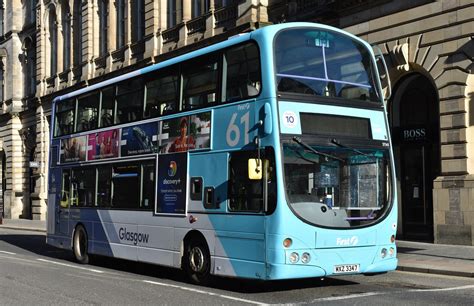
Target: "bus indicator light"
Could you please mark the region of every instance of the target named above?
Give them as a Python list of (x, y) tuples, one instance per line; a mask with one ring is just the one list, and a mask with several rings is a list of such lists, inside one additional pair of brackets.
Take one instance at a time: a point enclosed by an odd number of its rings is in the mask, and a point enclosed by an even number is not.
[(283, 241), (283, 245), (285, 248), (289, 248), (292, 244), (292, 240), (291, 238), (287, 238)]

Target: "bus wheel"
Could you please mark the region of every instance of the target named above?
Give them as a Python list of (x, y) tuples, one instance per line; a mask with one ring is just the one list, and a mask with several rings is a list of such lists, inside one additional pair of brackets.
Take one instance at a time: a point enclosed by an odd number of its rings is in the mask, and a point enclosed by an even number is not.
[(183, 267), (187, 275), (191, 281), (196, 284), (204, 285), (208, 283), (210, 279), (210, 253), (206, 243), (199, 239), (200, 240), (191, 239), (190, 241), (186, 242), (185, 251), (183, 259)]
[(73, 240), (73, 251), (75, 258), (79, 263), (83, 264), (87, 264), (89, 261), (89, 256), (87, 252), (88, 250), (88, 241), (87, 234), (85, 229), (82, 225), (78, 225), (75, 230)]

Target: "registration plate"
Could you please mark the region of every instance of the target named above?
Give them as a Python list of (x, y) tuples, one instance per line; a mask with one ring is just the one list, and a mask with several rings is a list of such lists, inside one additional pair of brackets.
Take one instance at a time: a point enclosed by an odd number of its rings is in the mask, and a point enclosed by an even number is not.
[(347, 264), (343, 265), (338, 265), (334, 266), (334, 272), (335, 274), (342, 273), (356, 273), (360, 271), (360, 265), (358, 264)]

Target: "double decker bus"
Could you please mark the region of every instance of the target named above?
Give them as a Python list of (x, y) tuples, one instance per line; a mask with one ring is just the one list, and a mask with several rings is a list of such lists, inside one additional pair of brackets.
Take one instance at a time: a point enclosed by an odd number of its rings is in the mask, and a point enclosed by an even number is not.
[(71, 250), (79, 263), (89, 263), (89, 253), (179, 268), (183, 269), (194, 283), (206, 283), (211, 275), (267, 280), (316, 277), (350, 274), (375, 274), (395, 269), (397, 264), (395, 239), (397, 219), (394, 164), (380, 75), (377, 68), (383, 58), (375, 54), (371, 46), (353, 35), (328, 26), (309, 23), (289, 23), (265, 27), (227, 40), (67, 94), (55, 99), (53, 105), (48, 202), (47, 244)]

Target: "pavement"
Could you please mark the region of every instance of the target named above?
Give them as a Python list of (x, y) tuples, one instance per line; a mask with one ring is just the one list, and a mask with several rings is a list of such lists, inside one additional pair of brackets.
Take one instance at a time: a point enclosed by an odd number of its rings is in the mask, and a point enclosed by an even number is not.
[[(422, 273), (447, 275), (474, 278), (474, 246), (465, 246), (437, 244), (397, 240), (398, 253), (397, 256), (399, 260), (397, 270)], [(4, 219), (0, 224), (0, 228), (36, 231), (46, 233), (46, 221), (21, 219), (17, 220)]]

